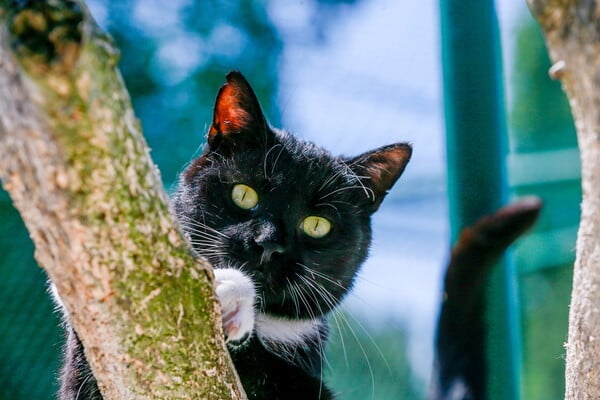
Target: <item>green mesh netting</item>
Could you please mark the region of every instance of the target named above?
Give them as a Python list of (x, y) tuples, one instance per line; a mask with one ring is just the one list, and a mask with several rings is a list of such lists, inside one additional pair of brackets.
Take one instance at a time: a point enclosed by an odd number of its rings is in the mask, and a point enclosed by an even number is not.
[(13, 208), (6, 192), (0, 190), (0, 400), (51, 399), (55, 398), (62, 340), (59, 318), (53, 310), (53, 306), (46, 291), (46, 275), (33, 258), (33, 245), (17, 211)]

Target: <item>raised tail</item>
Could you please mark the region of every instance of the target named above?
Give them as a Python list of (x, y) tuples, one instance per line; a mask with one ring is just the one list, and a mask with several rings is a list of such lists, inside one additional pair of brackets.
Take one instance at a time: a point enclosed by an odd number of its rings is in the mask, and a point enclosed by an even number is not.
[(493, 267), (508, 247), (536, 221), (542, 206), (538, 198), (526, 198), (500, 209), (495, 214), (481, 218), (476, 224), (463, 230), (456, 245), (453, 247), (450, 261), (445, 275), (443, 301), (437, 327), (435, 346), (436, 354), (432, 400), (483, 400), (487, 398), (486, 389), (486, 368), (485, 349), (486, 327), (484, 321), (485, 297), (487, 282)]

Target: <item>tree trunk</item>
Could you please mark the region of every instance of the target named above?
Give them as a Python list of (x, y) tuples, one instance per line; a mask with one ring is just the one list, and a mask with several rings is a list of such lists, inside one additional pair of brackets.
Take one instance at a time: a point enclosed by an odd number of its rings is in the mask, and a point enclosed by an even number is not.
[(598, 2), (593, 0), (529, 0), (530, 9), (542, 27), (554, 66), (550, 70), (551, 76), (562, 81), (563, 89), (567, 93), (576, 125), (582, 166), (582, 182), (583, 196), (581, 220), (578, 234), (572, 296), (570, 308), (566, 374), (566, 399), (600, 399), (600, 8)]
[(210, 266), (194, 257), (173, 216), (158, 173), (151, 160), (128, 96), (116, 67), (118, 55), (109, 37), (99, 29), (82, 3), (69, 0), (32, 1), (4, 1), (0, 2), (0, 178), (22, 216), (36, 246), (35, 257), (56, 285), (74, 326), (86, 348), (86, 355), (106, 399), (245, 399), (224, 343), (220, 322), (220, 310), (214, 296)]

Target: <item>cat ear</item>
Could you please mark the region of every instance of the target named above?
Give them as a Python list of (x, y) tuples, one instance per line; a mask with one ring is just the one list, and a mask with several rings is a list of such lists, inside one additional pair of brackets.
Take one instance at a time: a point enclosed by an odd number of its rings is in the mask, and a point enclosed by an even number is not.
[(239, 71), (231, 71), (226, 76), (226, 83), (220, 88), (215, 102), (213, 120), (207, 139), (210, 149), (215, 150), (225, 144), (227, 148), (231, 146), (236, 148), (245, 143), (260, 140), (268, 130), (267, 123), (255, 94), (248, 82)]
[(371, 190), (373, 196), (372, 212), (376, 212), (388, 191), (402, 174), (412, 154), (412, 147), (406, 143), (400, 143), (383, 147), (377, 149), (363, 154), (348, 161), (348, 165), (361, 180), (365, 187)]

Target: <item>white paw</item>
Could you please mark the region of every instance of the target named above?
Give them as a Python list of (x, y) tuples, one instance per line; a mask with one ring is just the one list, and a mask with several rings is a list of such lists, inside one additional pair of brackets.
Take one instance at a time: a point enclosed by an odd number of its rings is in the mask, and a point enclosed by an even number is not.
[(236, 269), (214, 269), (216, 281), (216, 294), (221, 304), (223, 327), (226, 337), (226, 341), (237, 341), (252, 333), (254, 326), (254, 313), (255, 291), (252, 281), (240, 271)]

